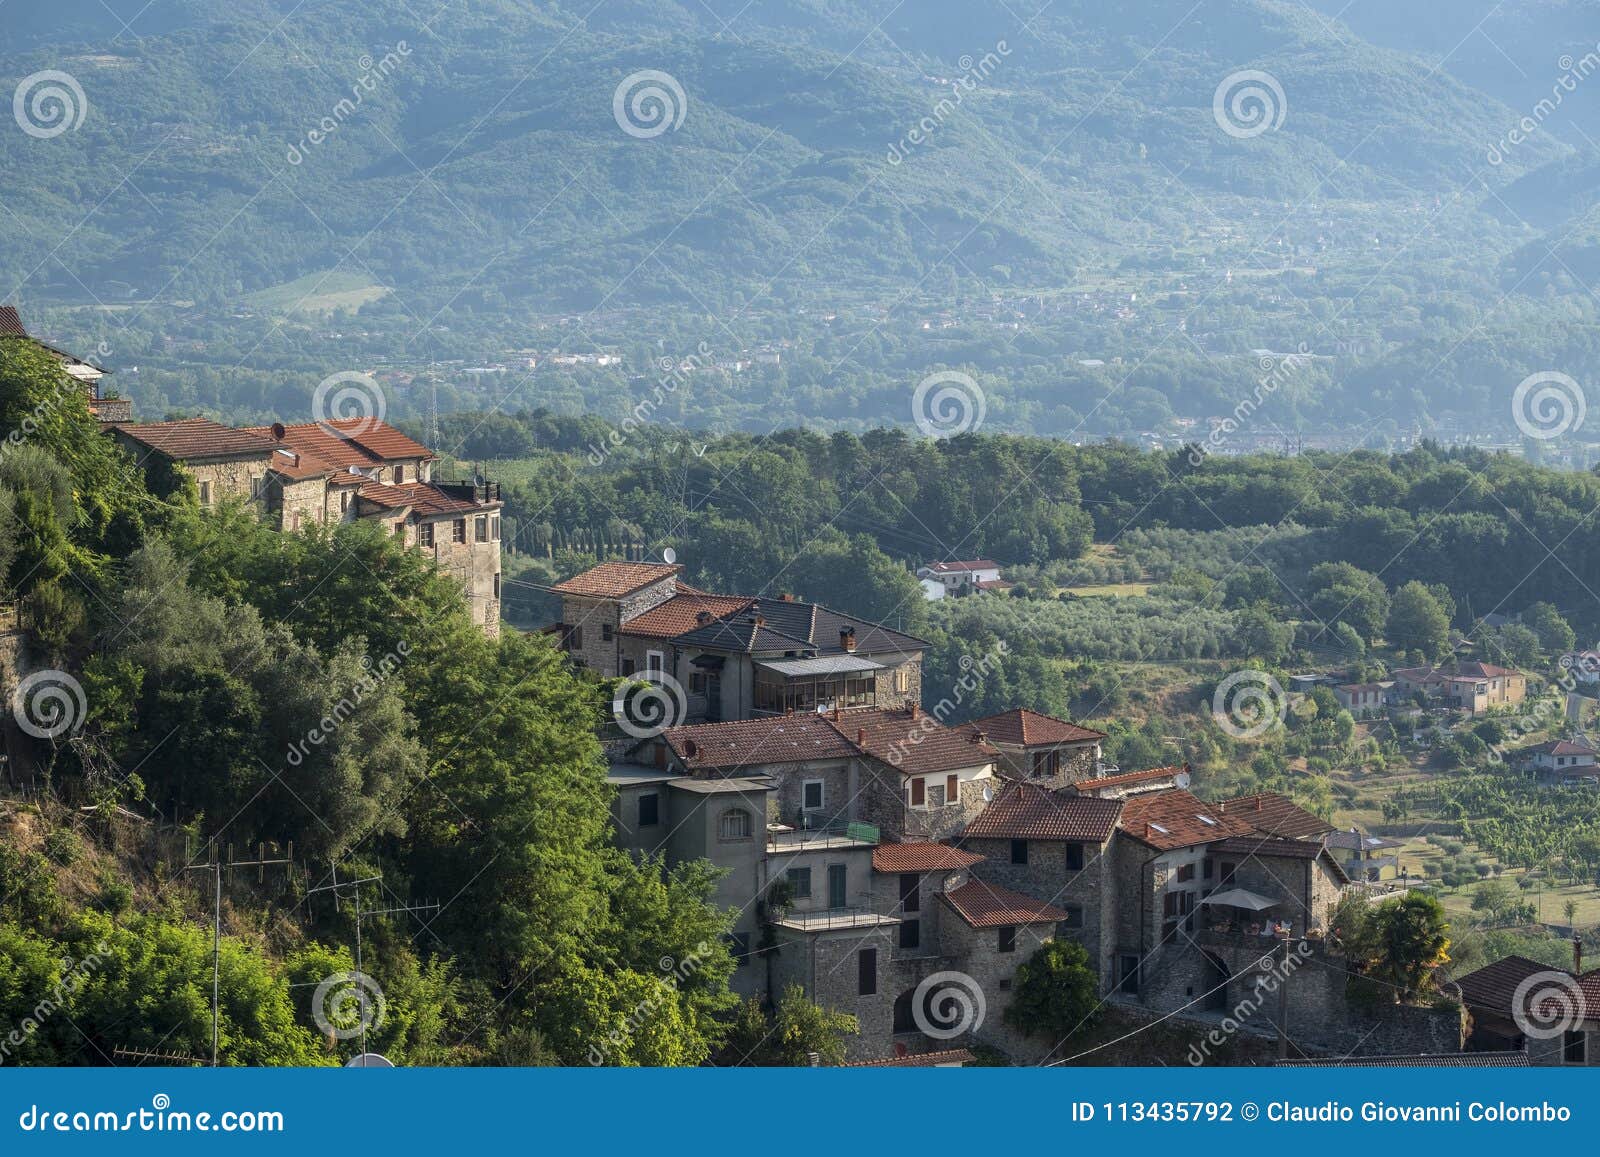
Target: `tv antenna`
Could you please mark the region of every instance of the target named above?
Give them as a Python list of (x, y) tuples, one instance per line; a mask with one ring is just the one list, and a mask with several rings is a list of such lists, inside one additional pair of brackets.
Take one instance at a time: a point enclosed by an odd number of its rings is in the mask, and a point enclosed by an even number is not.
[[(361, 923), (363, 919), (374, 916), (403, 913), (439, 912), (439, 903), (371, 909), (362, 908), (360, 885), (382, 881), (381, 873), (359, 879), (340, 881), (337, 876), (337, 863), (332, 866), (333, 882), (308, 890), (305, 897), (332, 891), (337, 912), (341, 889), (353, 888), (356, 975), (364, 980), (367, 979), (363, 966)], [(361, 989), (362, 1014), (359, 1018), (360, 1040), (359, 1055), (367, 1055), (366, 1030), (367, 1026), (366, 1007), (367, 993)]]
[(258, 871), (258, 882), (264, 882), (266, 866), (292, 864), (292, 842), (288, 842), (286, 858), (264, 859), (264, 844), (258, 844), (257, 859), (252, 861), (236, 861), (233, 857), (233, 846), (228, 844), (228, 859), (225, 864), (219, 856), (209, 864), (189, 865), (185, 870), (210, 871), (214, 877), (213, 972), (212, 1013), (212, 1044), (211, 1067), (218, 1067), (220, 951), (220, 912), (223, 871), (254, 866)]

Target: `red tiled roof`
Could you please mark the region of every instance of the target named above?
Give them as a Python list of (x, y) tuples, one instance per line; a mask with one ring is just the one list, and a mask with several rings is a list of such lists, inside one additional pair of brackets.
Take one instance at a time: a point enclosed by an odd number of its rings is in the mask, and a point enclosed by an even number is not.
[(1076, 795), (1059, 795), (1032, 784), (1011, 781), (966, 828), (964, 837), (1051, 840), (1102, 843), (1111, 835), (1123, 806), (1123, 801)]
[(1135, 796), (1125, 801), (1119, 825), (1128, 834), (1153, 847), (1163, 850), (1173, 850), (1222, 840), (1231, 836), (1247, 834), (1252, 830), (1247, 823), (1226, 815), (1212, 805), (1203, 802), (1186, 790), (1176, 788)]
[(677, 757), (692, 771), (736, 769), (749, 766), (823, 759), (848, 758), (859, 754), (859, 750), (821, 717), (813, 714), (798, 714), (732, 722), (698, 724), (667, 729), (661, 735)]
[(965, 726), (981, 731), (991, 743), (1030, 746), (1099, 741), (1106, 737), (1104, 733), (1024, 708), (1017, 708), (973, 721)]
[(982, 881), (974, 880), (955, 890), (942, 893), (943, 898), (966, 923), (975, 928), (1042, 923), (1054, 923), (1067, 919), (1067, 913), (1047, 903)]
[(1517, 670), (1479, 661), (1459, 661), (1435, 667), (1419, 667), (1394, 670), (1395, 677), (1404, 677), (1413, 682), (1431, 678), (1444, 680), (1482, 679), (1522, 674)]
[(216, 458), (265, 458), (273, 453), (273, 443), (250, 431), (228, 427), (206, 418), (192, 418), (174, 421), (153, 423), (122, 423), (114, 427), (121, 433), (142, 445), (177, 460)]
[(874, 870), (883, 873), (899, 873), (945, 871), (962, 869), (982, 861), (985, 857), (957, 849), (944, 844), (925, 842), (881, 845), (873, 850), (872, 857)]
[(1570, 756), (1591, 755), (1597, 754), (1595, 750), (1591, 747), (1563, 739), (1546, 742), (1529, 748), (1529, 752), (1553, 755), (1566, 755)]
[(654, 583), (677, 574), (683, 569), (679, 565), (638, 562), (603, 562), (587, 571), (554, 585), (551, 589), (557, 593), (600, 598), (621, 598)]
[(985, 742), (979, 742), (974, 735), (942, 725), (925, 712), (882, 708), (856, 708), (825, 716), (839, 733), (860, 746), (875, 758), (909, 775), (925, 774), (973, 767), (994, 762), (999, 752)]
[(389, 462), (434, 458), (432, 452), (385, 422), (369, 419), (335, 419), (324, 423), (304, 423), (284, 426), (282, 442), (274, 438), (272, 426), (247, 427), (249, 432), (295, 451), (323, 460), (337, 470), (368, 469)]
[(1181, 774), (1190, 774), (1189, 765), (1179, 766), (1168, 766), (1081, 780), (1071, 785), (1074, 789), (1085, 793), (1107, 787), (1120, 787), (1166, 779), (1172, 779)]
[(25, 337), (29, 336), (21, 320), (19, 311), (15, 306), (5, 305), (0, 305), (0, 337)]
[(457, 515), (487, 510), (488, 506), (453, 495), (435, 483), (421, 483), (388, 484), (369, 481), (361, 485), (357, 493), (361, 499), (390, 510), (410, 507), (419, 517), (431, 517)]
[(673, 638), (701, 625), (698, 616), (703, 613), (716, 620), (746, 610), (755, 602), (752, 597), (712, 595), (696, 591), (686, 591), (684, 585), (680, 583), (675, 596), (635, 617), (624, 622), (620, 628), (621, 634), (663, 638)]
[(1215, 806), (1231, 818), (1241, 819), (1263, 835), (1292, 839), (1299, 839), (1322, 836), (1334, 830), (1333, 825), (1319, 818), (1280, 793), (1266, 792), (1224, 801)]
[(976, 1059), (973, 1053), (966, 1049), (951, 1049), (925, 1053), (909, 1053), (905, 1056), (848, 1062), (842, 1067), (921, 1067), (954, 1066), (974, 1063)]

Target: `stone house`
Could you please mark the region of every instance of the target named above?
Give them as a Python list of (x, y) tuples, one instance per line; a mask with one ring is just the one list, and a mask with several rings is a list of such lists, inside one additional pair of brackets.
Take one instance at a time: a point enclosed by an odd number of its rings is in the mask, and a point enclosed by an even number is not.
[(1441, 666), (1401, 669), (1392, 672), (1398, 694), (1407, 698), (1419, 692), (1430, 699), (1478, 716), (1493, 708), (1521, 705), (1526, 696), (1526, 676), (1520, 671), (1478, 661), (1456, 661)]
[(1066, 786), (1075, 793), (1103, 798), (1121, 799), (1178, 788), (1187, 788), (1191, 781), (1191, 768), (1186, 764), (1181, 766), (1167, 766), (1131, 772), (1096, 776), (1071, 782)]
[(1123, 806), (1120, 800), (1051, 792), (1029, 782), (1007, 782), (987, 808), (966, 827), (959, 846), (984, 858), (974, 871), (984, 881), (1046, 900), (1064, 913), (1058, 932), (1083, 944), (1101, 977), (1110, 976), (1115, 930), (1114, 873), (1111, 869), (1110, 847)]
[(1360, 684), (1339, 684), (1334, 687), (1333, 692), (1340, 705), (1358, 719), (1368, 718), (1381, 712), (1393, 699), (1394, 682), (1379, 682)]
[(605, 562), (552, 587), (562, 600), (562, 620), (550, 628), (574, 661), (606, 677), (655, 674), (669, 678), (685, 691), (686, 722), (743, 720), (758, 716), (862, 707), (898, 707), (920, 702), (923, 641), (901, 632), (797, 599), (712, 595), (681, 583), (678, 565), (641, 562)]
[(1456, 979), (1453, 985), (1470, 1017), (1472, 1030), (1466, 1045), (1471, 1051), (1521, 1053), (1534, 1065), (1600, 1066), (1600, 968), (1583, 973), (1581, 942), (1574, 944), (1574, 969), (1558, 969), (1522, 956), (1509, 956)]
[(1327, 836), (1326, 846), (1340, 861), (1346, 874), (1352, 881), (1373, 883), (1394, 880), (1400, 876), (1399, 850), (1404, 846), (1404, 842), (1371, 835), (1353, 827), (1346, 831), (1334, 831)]
[(132, 401), (103, 392), (101, 381), (111, 371), (59, 348), (28, 332), (16, 307), (0, 304), (0, 341), (13, 340), (24, 342), (48, 355), (58, 362), (66, 376), (82, 386), (90, 414), (103, 423), (125, 422), (132, 419)]
[[(308, 526), (371, 519), (387, 525), (405, 544), (425, 552), (464, 589), (473, 619), (490, 637), (498, 637), (501, 593), (501, 500), (497, 484), (478, 481), (435, 481), (432, 452), (386, 423), (365, 418), (285, 426), (231, 428), (201, 417), (168, 422), (117, 424), (111, 428), (115, 439), (152, 476), (178, 468), (193, 480), (203, 508), (234, 500), (252, 504), (281, 531), (294, 532)], [(164, 479), (151, 477), (159, 490)]]
[(1007, 778), (1032, 782), (1051, 790), (1097, 776), (1100, 766), (1101, 744), (1106, 737), (1104, 733), (1024, 708), (1016, 708), (961, 725), (962, 729), (979, 735), (1000, 753), (998, 771)]

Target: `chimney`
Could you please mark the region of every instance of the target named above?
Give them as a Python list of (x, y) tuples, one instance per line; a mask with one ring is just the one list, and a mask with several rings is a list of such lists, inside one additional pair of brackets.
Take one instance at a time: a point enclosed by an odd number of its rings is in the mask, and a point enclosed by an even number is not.
[(986, 735), (984, 732), (975, 730), (972, 734), (972, 742), (975, 744), (982, 744), (986, 742)]
[(765, 617), (761, 615), (757, 615), (754, 619), (755, 626), (760, 627), (764, 627), (766, 623)]
[(712, 621), (713, 615), (708, 611), (702, 610), (697, 613), (696, 618), (697, 624), (702, 626)]
[(864, 727), (857, 727), (856, 743), (858, 747), (865, 748), (866, 731)]
[(910, 718), (914, 720), (920, 718), (920, 703), (912, 702), (909, 708), (909, 712)]
[(839, 721), (841, 717), (840, 709), (836, 703), (832, 709), (831, 714), (832, 720), (835, 722)]
[(854, 652), (856, 649), (856, 637), (854, 628), (841, 628), (839, 634), (841, 647), (847, 652)]
[(694, 759), (698, 754), (698, 748), (697, 743), (691, 739), (685, 742), (685, 757), (688, 759)]
[(1254, 810), (1259, 813), (1262, 809), (1262, 798), (1259, 794), (1254, 797)]
[(784, 592), (779, 595), (780, 602), (794, 602), (794, 595), (788, 592)]

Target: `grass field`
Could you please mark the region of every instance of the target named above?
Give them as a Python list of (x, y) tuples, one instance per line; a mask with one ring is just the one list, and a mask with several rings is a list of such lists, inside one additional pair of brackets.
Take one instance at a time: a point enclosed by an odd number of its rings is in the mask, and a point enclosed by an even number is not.
[(311, 274), (251, 294), (245, 299), (258, 308), (273, 312), (311, 314), (326, 314), (342, 308), (354, 309), (385, 296), (392, 291), (387, 287), (375, 284), (366, 274), (336, 270)]

